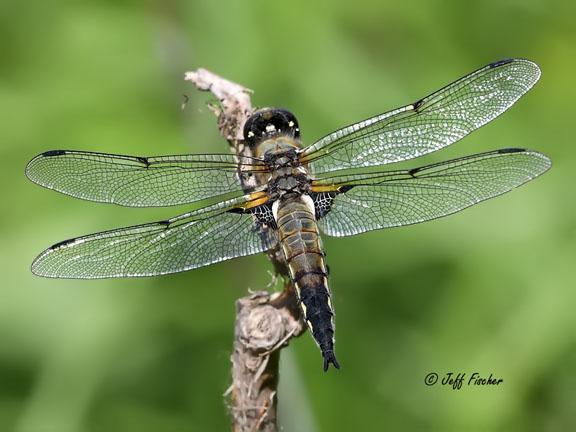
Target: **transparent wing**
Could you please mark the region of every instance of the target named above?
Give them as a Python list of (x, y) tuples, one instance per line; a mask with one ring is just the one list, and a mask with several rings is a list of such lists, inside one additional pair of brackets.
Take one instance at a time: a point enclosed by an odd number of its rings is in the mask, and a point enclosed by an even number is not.
[(330, 134), (303, 150), (302, 161), (308, 161), (313, 173), (319, 174), (338, 170), (380, 165), (411, 159), (440, 149), (453, 143), (490, 121), (505, 111), (535, 84), (540, 76), (540, 70), (535, 63), (523, 59), (508, 59), (488, 65), (466, 76), (436, 92), (412, 104), (371, 118), (336, 131)]
[(235, 204), (242, 205), (241, 199), (224, 204), (220, 204), (179, 216), (169, 220), (107, 231), (64, 241), (49, 248), (39, 255), (32, 264), (32, 271), (37, 275), (56, 278), (79, 278), (83, 279), (151, 276), (184, 271), (237, 257), (259, 253), (269, 249), (276, 243), (276, 232), (258, 224), (251, 214), (231, 212)]
[(434, 219), (454, 213), (485, 200), (502, 194), (527, 182), (545, 172), (552, 164), (544, 154), (522, 149), (503, 149), (421, 167), (411, 170), (333, 177), (316, 182), (314, 187), (319, 188), (329, 186), (342, 193), (334, 192), (330, 209), (324, 217), (320, 218), (318, 224), (322, 231), (331, 236), (349, 236), (372, 230), (418, 223)]
[(40, 185), (79, 198), (92, 201), (120, 204), (124, 206), (143, 207), (168, 206), (189, 203), (212, 197), (222, 197), (229, 198), (244, 195), (237, 174), (240, 165), (246, 171), (252, 168), (256, 171), (261, 169), (256, 160), (245, 160), (242, 164), (238, 164), (232, 155), (223, 154), (201, 155), (186, 155), (151, 157), (140, 157), (88, 152), (58, 150), (40, 154), (30, 161), (26, 168), (26, 174), (30, 180)]

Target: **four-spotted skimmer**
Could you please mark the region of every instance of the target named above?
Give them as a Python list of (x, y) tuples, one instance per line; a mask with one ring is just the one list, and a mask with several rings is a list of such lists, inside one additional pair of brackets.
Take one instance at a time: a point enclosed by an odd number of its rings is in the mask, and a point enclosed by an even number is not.
[[(322, 352), (325, 371), (330, 363), (339, 368), (334, 352), (334, 317), (320, 232), (329, 236), (349, 236), (372, 230), (419, 223), (445, 216), (506, 192), (544, 173), (550, 166), (550, 160), (542, 153), (518, 148), (496, 150), (406, 170), (365, 169), (419, 157), (450, 145), (504, 112), (535, 84), (541, 74), (538, 66), (528, 60), (510, 59), (490, 64), (413, 103), (332, 132), (306, 148), (302, 146), (298, 122), (290, 112), (280, 109), (263, 109), (255, 112), (244, 126), (244, 137), (254, 156), (235, 159), (234, 155), (222, 154), (142, 157), (64, 150), (48, 151), (32, 159), (26, 169), (27, 177), (37, 184), (81, 199), (137, 207), (168, 206), (195, 203), (193, 210), (167, 220), (92, 234), (57, 243), (40, 254), (31, 265), (36, 275), (60, 278), (99, 278), (152, 276), (188, 270), (233, 258), (264, 252), (279, 245), (286, 263), (302, 309), (302, 314)], [(252, 186), (242, 187), (248, 177)]]

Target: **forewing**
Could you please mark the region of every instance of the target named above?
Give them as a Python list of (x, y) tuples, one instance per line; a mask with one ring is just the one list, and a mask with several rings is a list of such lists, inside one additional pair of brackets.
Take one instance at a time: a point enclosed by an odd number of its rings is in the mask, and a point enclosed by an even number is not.
[(544, 154), (522, 149), (506, 149), (469, 156), (441, 163), (430, 165), (407, 171), (394, 171), (379, 173), (333, 177), (316, 182), (312, 188), (319, 190), (334, 189), (333, 193), (325, 192), (317, 196), (332, 205), (326, 214), (320, 218), (318, 224), (322, 231), (331, 236), (349, 236), (372, 230), (419, 223), (451, 214), (490, 198), (500, 195), (523, 184), (545, 172), (552, 164)]
[(535, 84), (540, 76), (540, 70), (535, 63), (522, 59), (508, 59), (488, 65), (466, 76), (436, 92), (414, 103), (335, 131), (303, 150), (302, 161), (308, 161), (313, 173), (320, 174), (338, 170), (380, 165), (411, 159), (438, 150), (459, 140), (504, 112)]
[(170, 220), (107, 231), (69, 240), (56, 244), (39, 255), (32, 264), (33, 273), (46, 277), (92, 279), (99, 278), (151, 276), (184, 271), (237, 257), (259, 253), (269, 249), (276, 243), (276, 232), (257, 223), (252, 215), (248, 213), (230, 212), (238, 205), (243, 206), (240, 199), (224, 204), (220, 204), (176, 217)]
[(239, 166), (245, 171), (261, 169), (254, 159), (245, 160), (239, 165), (232, 155), (223, 154), (201, 155), (185, 155), (150, 157), (140, 157), (88, 152), (59, 150), (42, 153), (30, 161), (26, 169), (26, 174), (30, 180), (40, 185), (81, 199), (137, 207), (149, 207), (179, 205), (214, 197), (227, 199), (244, 194), (237, 175)]

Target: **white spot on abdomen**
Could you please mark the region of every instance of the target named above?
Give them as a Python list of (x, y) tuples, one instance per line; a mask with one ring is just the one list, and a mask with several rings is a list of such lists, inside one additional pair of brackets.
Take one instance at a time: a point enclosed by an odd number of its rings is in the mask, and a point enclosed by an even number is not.
[(278, 211), (280, 200), (275, 200), (272, 206), (272, 212), (275, 220), (278, 224)]
[(315, 214), (315, 208), (314, 203), (312, 199), (309, 195), (305, 194), (304, 193), (301, 197), (302, 201), (306, 206), (312, 214)]

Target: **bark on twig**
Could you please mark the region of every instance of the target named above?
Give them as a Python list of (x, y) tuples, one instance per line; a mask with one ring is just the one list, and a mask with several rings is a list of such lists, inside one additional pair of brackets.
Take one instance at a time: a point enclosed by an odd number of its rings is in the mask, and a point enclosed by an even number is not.
[[(275, 270), (284, 280), (284, 290), (280, 293), (272, 294), (262, 291), (237, 300), (234, 339), (234, 351), (232, 355), (232, 383), (225, 395), (230, 395), (230, 408), (232, 420), (232, 430), (236, 432), (261, 431), (272, 432), (277, 431), (277, 391), (280, 349), (285, 346), (291, 338), (301, 334), (305, 331), (293, 287), (288, 276), (288, 271), (279, 249), (268, 251), (268, 257), (271, 261)], [(245, 122), (253, 111), (250, 98), (251, 91), (240, 85), (224, 79), (204, 69), (186, 73), (185, 80), (190, 81), (200, 90), (209, 91), (219, 100), (218, 105), (210, 105), (211, 110), (217, 115), (220, 133), (229, 142), (232, 152), (239, 158), (252, 156), (250, 149), (244, 145), (242, 130)], [(254, 186), (243, 183), (244, 187)]]

